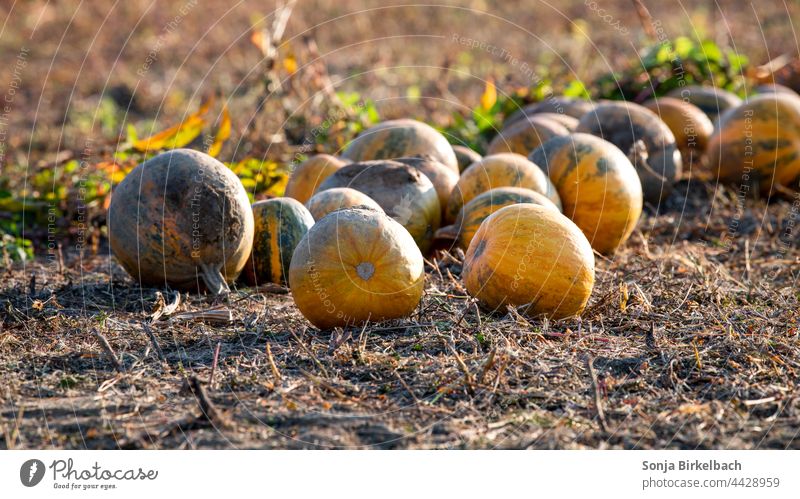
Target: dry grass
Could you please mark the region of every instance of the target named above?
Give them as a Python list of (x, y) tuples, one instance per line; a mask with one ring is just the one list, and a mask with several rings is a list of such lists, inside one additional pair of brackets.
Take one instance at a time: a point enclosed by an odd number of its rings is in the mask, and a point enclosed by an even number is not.
[[(664, 214), (645, 216), (631, 242), (611, 260), (598, 258), (598, 284), (583, 319), (548, 323), (511, 313), (491, 316), (480, 312), (459, 285), (460, 259), (446, 257), (429, 267), (427, 293), (413, 319), (324, 333), (311, 329), (282, 290), (239, 289), (224, 303), (186, 294), (176, 311), (149, 325), (151, 315), (161, 301), (154, 289), (138, 289), (105, 255), (70, 262), (60, 275), (55, 265), (37, 264), (5, 275), (0, 346), (5, 447), (134, 448), (226, 447), (529, 448), (798, 448), (800, 426), (797, 378), (800, 339), (798, 335), (797, 236), (786, 232), (792, 204), (748, 201), (740, 217), (740, 230), (727, 249), (723, 242), (738, 205), (732, 191), (683, 184)], [(232, 310), (231, 322), (189, 321), (178, 314), (215, 308)], [(122, 366), (118, 370), (96, 333), (106, 338)], [(212, 365), (219, 344), (218, 366)]]
[[(0, 271), (0, 448), (352, 448), (797, 448), (800, 430), (798, 306), (799, 236), (792, 231), (800, 204), (796, 200), (739, 202), (734, 191), (683, 182), (661, 215), (645, 214), (630, 242), (611, 259), (598, 257), (598, 283), (583, 319), (548, 323), (514, 314), (491, 316), (481, 312), (459, 286), (460, 256), (435, 261), (428, 269), (427, 293), (414, 318), (325, 334), (310, 328), (282, 289), (241, 289), (220, 304), (200, 295), (184, 295), (176, 311), (166, 314), (156, 289), (139, 289), (110, 257), (103, 241), (95, 236), (98, 254), (65, 241), (64, 262), (39, 260)], [(136, 89), (136, 102), (117, 96), (135, 122), (175, 123), (203, 93), (217, 88), (234, 97), (235, 134), (250, 120), (259, 56), (247, 39), (251, 17), (269, 13), (261, 2), (213, 3), (191, 11), (176, 32), (164, 36), (158, 57), (143, 78), (135, 74), (181, 4), (132, 0), (112, 9), (99, 2), (29, 2), (10, 13), (1, 5), (0, 51), (15, 55), (23, 45), (31, 50), (8, 125), (6, 164), (44, 168), (65, 148), (78, 154), (90, 138), (96, 155), (115, 145), (117, 137), (92, 120), (101, 97), (113, 89)], [(476, 100), (489, 73), (522, 84), (531, 83), (494, 56), (450, 42), (453, 32), (496, 43), (523, 61), (540, 64), (549, 75), (588, 78), (631, 59), (644, 37), (628, 1), (600, 2), (633, 33), (625, 38), (587, 10), (582, 0), (550, 4), (460, 2), (456, 5), (492, 12), (493, 17), (460, 8), (420, 11), (409, 7), (363, 12), (322, 24), (350, 12), (340, 1), (300, 1), (287, 30), (293, 36), (311, 28), (334, 80), (377, 101), (383, 117), (407, 114), (435, 121)], [(784, 9), (797, 13), (796, 3), (761, 2), (757, 14), (732, 1), (703, 2), (680, 14), (672, 2), (646, 2), (671, 37), (697, 29), (763, 63), (795, 36)], [(449, 102), (434, 98), (415, 103), (406, 98), (409, 84), (420, 85), (423, 96), (436, 94), (443, 67), (448, 65)], [(264, 130), (277, 130), (281, 124), (267, 121)], [(150, 324), (155, 308), (165, 314)], [(364, 2), (365, 9), (386, 3)]]

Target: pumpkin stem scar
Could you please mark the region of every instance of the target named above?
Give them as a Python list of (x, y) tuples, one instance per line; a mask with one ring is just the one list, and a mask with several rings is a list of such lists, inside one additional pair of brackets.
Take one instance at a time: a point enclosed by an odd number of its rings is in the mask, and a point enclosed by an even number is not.
[(373, 275), (375, 271), (375, 268), (373, 264), (369, 262), (362, 262), (356, 266), (356, 271), (359, 276), (360, 277), (365, 280), (369, 280)]

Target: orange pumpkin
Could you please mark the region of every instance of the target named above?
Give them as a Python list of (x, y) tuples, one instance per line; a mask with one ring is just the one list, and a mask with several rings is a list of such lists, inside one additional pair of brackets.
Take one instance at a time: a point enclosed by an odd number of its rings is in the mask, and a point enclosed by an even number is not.
[(524, 187), (543, 194), (560, 208), (561, 204), (555, 189), (545, 173), (535, 164), (529, 161), (523, 156), (513, 153), (502, 153), (487, 156), (464, 171), (453, 191), (447, 206), (446, 217), (446, 222), (453, 223), (464, 205), (478, 195), (482, 193), (498, 187)]
[(380, 160), (349, 164), (339, 170), (323, 182), (319, 189), (320, 192), (337, 187), (349, 187), (364, 193), (378, 203), (388, 215), (398, 221), (409, 231), (423, 253), (427, 253), (432, 243), (434, 233), (439, 228), (441, 221), (441, 209), (435, 187), (427, 177), (417, 169), (400, 162), (388, 160)]
[(704, 175), (715, 178), (722, 182), (739, 185), (740, 191), (759, 192), (766, 195), (789, 188), (796, 189), (797, 185), (793, 182), (800, 173), (800, 97), (787, 94), (772, 93), (755, 96), (741, 106), (729, 110), (720, 117), (717, 128), (710, 141), (708, 148), (708, 170)]
[(579, 314), (588, 302), (594, 283), (594, 257), (591, 246), (577, 226), (555, 209), (537, 205), (524, 203), (504, 207), (492, 214), (483, 222), (469, 245), (463, 265), (462, 278), (467, 291), (486, 308), (504, 312), (507, 305), (521, 307), (523, 312), (533, 315), (545, 315), (553, 320)]
[(451, 146), (443, 135), (427, 124), (409, 119), (397, 119), (383, 122), (364, 131), (348, 145), (343, 154), (344, 157), (356, 162), (361, 162), (369, 160), (391, 159), (419, 155), (428, 155), (457, 172), (459, 171), (456, 156)]
[(319, 154), (308, 159), (295, 167), (290, 176), (285, 189), (285, 196), (295, 199), (301, 203), (306, 203), (325, 179), (343, 166), (349, 162), (336, 157), (325, 154)]
[(290, 261), (295, 248), (303, 236), (314, 223), (314, 219), (307, 209), (295, 199), (284, 197), (265, 200), (254, 203), (252, 207), (255, 221), (253, 248), (243, 274), (246, 282), (251, 285), (258, 285), (267, 283), (286, 284)]
[(319, 220), (326, 215), (334, 211), (345, 208), (350, 208), (360, 206), (368, 207), (382, 212), (383, 210), (374, 200), (365, 194), (354, 189), (345, 187), (333, 188), (319, 192), (312, 196), (306, 204), (307, 208), (315, 220)]
[(511, 152), (526, 156), (542, 143), (556, 136), (569, 135), (569, 130), (561, 124), (552, 120), (535, 115), (529, 118), (520, 120), (503, 129), (489, 144), (487, 150), (487, 155)]
[(642, 212), (643, 199), (641, 186), (635, 169), (625, 155), (614, 145), (596, 136), (580, 133), (565, 137), (559, 137), (544, 144), (531, 154), (531, 160), (546, 170), (559, 193), (565, 215), (572, 219), (597, 251), (604, 254), (612, 253), (629, 238)]
[(406, 164), (422, 172), (433, 184), (436, 190), (437, 194), (443, 214), (453, 190), (458, 182), (460, 176), (451, 169), (439, 162), (428, 156), (417, 156), (415, 157), (397, 158), (396, 161)]
[(548, 207), (558, 211), (558, 207), (544, 195), (530, 189), (515, 187), (500, 187), (481, 193), (463, 206), (454, 224), (440, 229), (436, 234), (436, 239), (454, 241), (460, 247), (466, 250), (482, 222), (490, 215), (503, 207), (520, 203), (530, 203)]
[(753, 90), (754, 94), (759, 94), (780, 93), (789, 95), (798, 96), (798, 94), (792, 89), (784, 85), (778, 84), (776, 83), (766, 84), (767, 83), (756, 86)]
[(453, 149), (456, 155), (457, 160), (460, 172), (462, 172), (473, 163), (481, 160), (482, 156), (478, 153), (468, 147), (460, 145), (454, 145)]
[(564, 114), (555, 113), (546, 113), (539, 113), (534, 116), (541, 119), (546, 119), (557, 122), (566, 128), (569, 132), (573, 132), (577, 127), (579, 122), (578, 118)]
[(676, 88), (669, 92), (666, 96), (677, 98), (694, 105), (701, 109), (709, 118), (714, 124), (718, 117), (727, 110), (739, 106), (743, 101), (736, 95), (723, 89), (714, 87), (695, 85), (689, 85)]
[(691, 166), (704, 154), (709, 140), (714, 130), (714, 126), (706, 114), (696, 106), (682, 100), (669, 97), (662, 97), (645, 102), (643, 106), (657, 114), (673, 133), (682, 158), (686, 166)]
[(424, 260), (412, 237), (402, 226), (384, 214), (375, 210), (359, 208), (349, 208), (334, 212), (322, 218), (311, 228), (295, 250), (289, 272), (289, 283), (295, 303), (303, 315), (319, 329), (360, 325), (367, 321), (378, 321), (408, 316), (413, 312), (422, 297), (424, 286)]
[(595, 104), (588, 101), (554, 96), (545, 100), (531, 104), (519, 109), (513, 113), (504, 121), (503, 125), (504, 129), (513, 123), (524, 118), (528, 118), (541, 113), (551, 113), (564, 115), (579, 119), (594, 108)]
[(165, 286), (183, 290), (198, 290), (200, 277), (207, 289), (215, 294), (229, 291), (228, 284), (236, 278), (246, 263), (253, 242), (254, 222), (249, 200), (241, 182), (229, 168), (209, 155), (189, 149), (177, 149), (157, 155), (134, 168), (114, 190), (108, 214), (108, 227), (111, 249), (124, 268), (142, 285)]
[(673, 186), (680, 177), (682, 169), (682, 159), (674, 136), (668, 127), (656, 114), (640, 105), (628, 102), (610, 102), (599, 105), (580, 119), (577, 131), (592, 134), (602, 138), (617, 146), (626, 156), (632, 153), (634, 144), (641, 140), (644, 150), (632, 156), (636, 170), (641, 182), (644, 199), (656, 207), (671, 194)]

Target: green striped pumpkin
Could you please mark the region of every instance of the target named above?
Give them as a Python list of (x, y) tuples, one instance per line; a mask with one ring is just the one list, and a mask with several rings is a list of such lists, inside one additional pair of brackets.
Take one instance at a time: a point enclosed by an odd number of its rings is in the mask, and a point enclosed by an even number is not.
[(255, 223), (255, 233), (252, 251), (243, 273), (246, 282), (251, 285), (258, 285), (267, 283), (286, 284), (292, 255), (298, 243), (314, 223), (313, 217), (303, 204), (293, 198), (274, 198), (257, 202), (252, 206)]

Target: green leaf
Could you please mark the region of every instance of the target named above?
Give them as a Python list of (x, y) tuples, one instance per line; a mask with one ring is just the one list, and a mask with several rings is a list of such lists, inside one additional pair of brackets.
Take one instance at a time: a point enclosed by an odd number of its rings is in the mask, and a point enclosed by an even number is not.
[(563, 96), (581, 99), (590, 99), (590, 94), (588, 90), (581, 80), (572, 80), (563, 91)]

